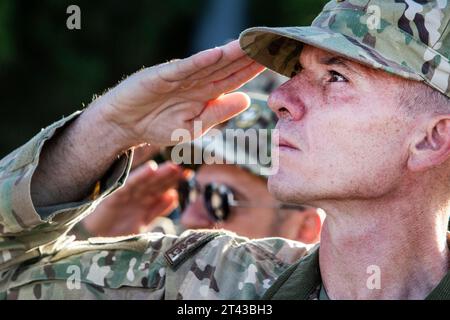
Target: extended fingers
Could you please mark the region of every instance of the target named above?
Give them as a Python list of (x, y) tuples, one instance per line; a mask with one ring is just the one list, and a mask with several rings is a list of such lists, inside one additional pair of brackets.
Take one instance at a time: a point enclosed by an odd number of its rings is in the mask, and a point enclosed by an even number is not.
[(191, 75), (201, 70), (217, 63), (222, 57), (223, 53), (221, 48), (214, 48), (196, 54), (188, 58), (180, 60), (174, 60), (168, 63), (161, 65), (157, 67), (158, 76), (162, 79), (169, 82), (179, 81), (185, 79)]
[(149, 206), (148, 210), (143, 218), (144, 224), (148, 224), (154, 219), (159, 216), (164, 216), (168, 214), (174, 210), (178, 205), (178, 196), (175, 190), (172, 189), (167, 191), (163, 194), (157, 197)]
[(250, 99), (246, 94), (237, 92), (235, 93), (231, 93), (220, 97), (210, 102), (198, 118), (204, 123), (204, 129), (206, 130), (210, 128), (215, 125), (227, 120), (245, 110), (250, 104)]
[(255, 62), (253, 63), (226, 78), (216, 82), (210, 84), (211, 88), (211, 92), (217, 94), (230, 92), (236, 90), (241, 87), (246, 83), (250, 81), (258, 75), (266, 69), (266, 68)]
[(213, 82), (217, 81), (222, 80), (239, 71), (247, 67), (253, 63), (251, 59), (246, 56), (244, 56), (223, 67), (218, 69), (209, 75), (199, 80), (199, 85), (205, 84), (209, 82)]
[(241, 48), (238, 40), (235, 40), (221, 47), (221, 48), (223, 52), (223, 59), (230, 61), (232, 61), (246, 55), (244, 51)]
[(220, 70), (228, 68), (237, 61), (240, 61), (247, 64), (252, 61), (245, 53), (240, 47), (238, 41), (234, 41), (222, 47), (221, 46), (223, 53), (222, 58), (216, 63), (196, 73), (191, 75), (187, 80), (196, 80), (208, 78), (215, 73)]
[(134, 196), (139, 199), (140, 197), (151, 196), (156, 196), (161, 194), (167, 191), (168, 189), (176, 187), (180, 178), (182, 177), (182, 169), (171, 163), (165, 163), (158, 168), (153, 175), (141, 183), (138, 188), (136, 188)]
[(245, 56), (245, 52), (240, 47), (238, 41), (233, 41), (226, 45), (217, 48), (206, 50), (186, 59), (173, 61), (164, 65), (162, 65), (157, 69), (159, 77), (166, 81), (171, 82), (185, 80), (197, 80), (202, 79), (229, 65), (235, 61), (244, 57), (248, 60), (251, 60)]
[(153, 161), (148, 161), (142, 165), (132, 171), (131, 172), (128, 179), (125, 184), (124, 188), (122, 190), (126, 189), (132, 192), (133, 192), (133, 190), (137, 188), (144, 182), (150, 178), (154, 175), (158, 168), (157, 162)]
[[(243, 68), (233, 73), (229, 72), (221, 75), (219, 71), (215, 76), (219, 78), (226, 77), (217, 81), (209, 81), (203, 84), (197, 84), (196, 88), (187, 89), (180, 93), (179, 96), (184, 99), (190, 101), (200, 101), (204, 102), (216, 99), (225, 93), (233, 91), (239, 88), (265, 70), (265, 67), (262, 66), (255, 62), (252, 62), (247, 65), (245, 63)], [(232, 68), (238, 69), (241, 65), (237, 62)], [(198, 115), (193, 110), (194, 117)], [(189, 117), (191, 120), (193, 117)]]

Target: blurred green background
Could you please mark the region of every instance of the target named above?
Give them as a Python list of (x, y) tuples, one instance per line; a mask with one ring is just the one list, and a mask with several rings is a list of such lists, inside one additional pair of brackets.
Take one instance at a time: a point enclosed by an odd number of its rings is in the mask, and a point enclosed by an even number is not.
[[(242, 19), (234, 22), (237, 30), (257, 25), (280, 26), (309, 24), (327, 1), (313, 0), (281, 0), (273, 1), (239, 0), (233, 2), (229, 0), (180, 0), (148, 1), (140, 0), (125, 1), (113, 0), (108, 1), (22, 0), (0, 0), (0, 158), (28, 140), (43, 127), (89, 104), (95, 94), (100, 94), (126, 76), (143, 67), (186, 56), (199, 48), (199, 34), (219, 30), (207, 24), (218, 20), (214, 14), (214, 3), (240, 6)], [(81, 8), (81, 30), (69, 30), (66, 26), (66, 21), (69, 16), (66, 12), (67, 7), (74, 4)], [(220, 26), (229, 26), (227, 22)], [(234, 21), (232, 10), (230, 14)]]

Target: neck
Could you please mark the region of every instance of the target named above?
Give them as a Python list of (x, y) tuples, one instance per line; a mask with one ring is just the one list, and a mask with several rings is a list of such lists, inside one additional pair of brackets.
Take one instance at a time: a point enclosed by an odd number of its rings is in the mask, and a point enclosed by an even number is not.
[(321, 206), (327, 213), (322, 234), (320, 253), (320, 268), (324, 285), (331, 299), (424, 299), (439, 283), (449, 270), (449, 251), (447, 241), (449, 202), (445, 195), (440, 199), (424, 196), (423, 189), (415, 195), (410, 193), (404, 197), (381, 198), (374, 200), (328, 201)]

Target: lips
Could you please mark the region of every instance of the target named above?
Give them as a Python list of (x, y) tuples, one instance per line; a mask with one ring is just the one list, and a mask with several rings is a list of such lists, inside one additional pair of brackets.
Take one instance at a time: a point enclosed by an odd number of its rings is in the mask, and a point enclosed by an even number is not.
[(299, 149), (287, 140), (285, 138), (281, 137), (280, 137), (278, 142), (278, 146), (279, 148), (283, 148), (290, 149), (299, 150)]

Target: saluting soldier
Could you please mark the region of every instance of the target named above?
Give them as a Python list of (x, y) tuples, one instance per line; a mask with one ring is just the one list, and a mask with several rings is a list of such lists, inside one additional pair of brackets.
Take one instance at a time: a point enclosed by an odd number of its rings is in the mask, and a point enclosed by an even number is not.
[[(450, 297), (449, 253), (447, 227), (449, 217), (450, 139), (450, 62), (450, 5), (445, 1), (332, 0), (309, 27), (253, 28), (243, 32), (239, 41), (182, 60), (174, 61), (138, 72), (92, 103), (90, 107), (50, 126), (1, 162), (0, 279), (0, 298), (53, 298), (94, 299), (108, 298), (185, 299), (446, 299)], [(274, 238), (253, 241), (220, 231), (188, 232), (179, 237), (148, 234), (109, 239), (91, 239), (86, 242), (75, 242), (65, 234), (108, 195), (125, 182), (130, 165), (131, 147), (145, 143), (160, 146), (172, 145), (171, 132), (182, 127), (194, 134), (194, 120), (203, 121), (203, 132), (243, 111), (249, 104), (248, 96), (233, 91), (262, 71), (262, 65), (292, 78), (271, 94), (269, 105), (279, 118), (279, 171), (269, 178), (270, 190), (280, 201), (321, 207), (327, 212), (320, 245), (310, 248), (300, 243)], [(382, 281), (368, 281), (376, 272)]]

